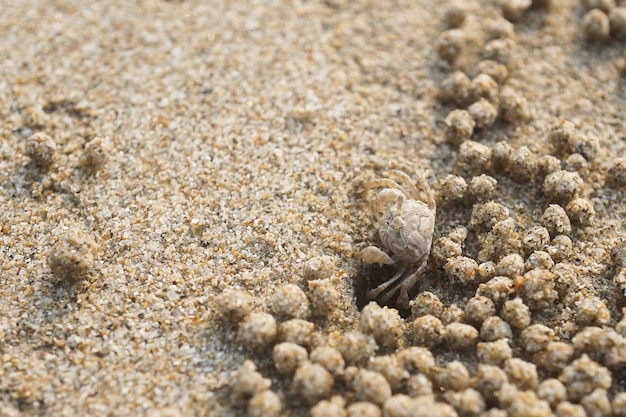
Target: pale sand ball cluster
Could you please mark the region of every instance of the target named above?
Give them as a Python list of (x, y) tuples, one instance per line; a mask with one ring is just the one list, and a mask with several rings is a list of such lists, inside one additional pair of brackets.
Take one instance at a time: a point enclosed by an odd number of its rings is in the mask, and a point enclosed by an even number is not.
[(588, 41), (597, 42), (607, 42), (611, 37), (619, 41), (626, 38), (626, 7), (617, 7), (614, 1), (596, 2), (598, 1), (585, 1), (585, 6), (588, 10), (584, 15), (581, 22), (581, 26), (584, 38)]
[(56, 158), (56, 144), (52, 138), (43, 132), (39, 132), (27, 137), (25, 144), (25, 154), (37, 165), (46, 168), (54, 162)]
[(63, 232), (62, 234), (50, 249), (47, 254), (48, 265), (55, 276), (64, 281), (75, 281), (84, 277), (94, 266), (98, 247), (94, 240), (84, 231), (77, 227), (72, 227), (68, 230)]

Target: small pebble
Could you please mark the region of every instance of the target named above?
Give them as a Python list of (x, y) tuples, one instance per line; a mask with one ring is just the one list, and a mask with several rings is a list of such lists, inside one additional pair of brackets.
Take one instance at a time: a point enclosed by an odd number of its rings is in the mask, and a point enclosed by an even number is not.
[(467, 238), (468, 233), (468, 229), (464, 226), (460, 225), (461, 226), (457, 226), (449, 232), (448, 236), (451, 240), (460, 244), (463, 245), (465, 241)]
[(435, 43), (435, 48), (439, 57), (448, 62), (453, 63), (457, 59), (467, 42), (467, 34), (461, 29), (455, 29), (457, 28), (447, 30), (441, 33)]
[(484, 398), (478, 391), (472, 388), (466, 388), (459, 391), (446, 391), (443, 395), (444, 399), (453, 406), (460, 416), (477, 416), (484, 412), (486, 407)]
[(487, 282), (496, 275), (496, 264), (492, 261), (487, 261), (479, 264), (478, 269), (478, 278), (480, 282)]
[(599, 9), (607, 13), (616, 6), (615, 0), (584, 0), (583, 2), (586, 9), (588, 10), (595, 9)]
[(606, 178), (608, 184), (619, 187), (622, 187), (626, 185), (626, 158), (619, 158), (614, 161), (612, 166), (608, 170)]
[(499, 87), (497, 82), (493, 78), (486, 74), (481, 73), (472, 79), (473, 94), (472, 94), (476, 101), (477, 100), (484, 98), (496, 108), (499, 108), (500, 96)]
[(443, 312), (444, 308), (443, 304), (438, 297), (434, 294), (428, 291), (425, 291), (419, 294), (418, 294), (416, 298), (410, 302), (412, 315), (416, 317), (420, 317), (427, 314), (431, 314), (435, 317), (439, 318)]
[(319, 257), (314, 257), (306, 261), (303, 265), (303, 273), (304, 277), (308, 280), (320, 280), (330, 278), (333, 273), (335, 269), (335, 264), (333, 260), (330, 256), (317, 256)]
[(530, 8), (532, 4), (532, 0), (500, 0), (499, 2), (503, 15), (508, 19), (513, 21), (518, 19)]
[(432, 245), (431, 250), (431, 258), (437, 266), (442, 267), (445, 265), (448, 260), (457, 257), (461, 255), (463, 250), (462, 245), (456, 242), (448, 237), (442, 237), (435, 240)]
[(580, 173), (584, 173), (589, 172), (590, 164), (581, 154), (577, 153), (573, 153), (566, 158), (565, 163), (565, 169), (569, 171), (576, 171)]
[(82, 165), (92, 171), (96, 171), (102, 168), (107, 163), (111, 149), (109, 141), (103, 138), (96, 137), (85, 144)]
[(308, 321), (300, 319), (292, 319), (281, 323), (278, 327), (278, 340), (284, 342), (289, 342), (304, 346), (308, 346), (311, 341), (311, 336), (314, 330), (315, 326), (314, 324)]
[(586, 411), (587, 417), (604, 417), (612, 415), (612, 409), (610, 401), (606, 389), (596, 389), (591, 393), (581, 399), (580, 403)]
[(529, 326), (522, 331), (520, 339), (520, 343), (528, 353), (535, 353), (545, 349), (555, 336), (554, 330), (542, 324), (537, 323)]
[(565, 121), (553, 128), (550, 132), (549, 139), (555, 146), (560, 155), (566, 155), (578, 153), (582, 155), (587, 161), (592, 161), (595, 157), (599, 148), (599, 142), (598, 138), (592, 135), (586, 134), (577, 129), (573, 122)]
[(251, 312), (253, 303), (252, 296), (245, 292), (239, 290), (229, 289), (231, 290), (226, 290), (216, 298), (216, 306), (218, 314), (228, 320), (231, 320), (235, 322), (239, 322)]
[(456, 351), (465, 351), (472, 350), (476, 344), (479, 336), (479, 333), (477, 329), (470, 325), (461, 323), (450, 323), (445, 327), (444, 338), (447, 343), (449, 348)]
[(610, 32), (610, 27), (609, 18), (606, 13), (599, 9), (592, 9), (585, 14), (582, 20), (582, 31), (586, 40), (594, 42), (604, 42), (609, 38)]
[(471, 258), (463, 256), (457, 256), (459, 257), (450, 258), (443, 267), (449, 279), (454, 283), (468, 284), (476, 279), (478, 267), (477, 262)]
[(497, 307), (499, 306), (508, 299), (509, 295), (513, 293), (514, 289), (514, 283), (510, 278), (502, 276), (496, 276), (487, 282), (480, 284), (476, 292), (476, 295), (481, 295), (491, 299)]
[(269, 389), (271, 385), (271, 380), (263, 378), (261, 374), (256, 371), (256, 367), (253, 362), (249, 360), (245, 360), (240, 368), (231, 374), (230, 381), (231, 394), (234, 401), (240, 402), (238, 401), (246, 400)]
[(380, 307), (376, 302), (371, 302), (364, 307), (360, 314), (359, 329), (362, 333), (372, 335), (380, 346), (387, 347), (395, 347), (401, 342), (404, 331), (404, 321), (400, 316), (396, 309), (385, 307)]
[(486, 18), (481, 21), (485, 35), (486, 39), (491, 40), (507, 39), (508, 38), (512, 39), (516, 36), (514, 24), (499, 15), (496, 15), (493, 17)]
[(567, 400), (567, 392), (565, 386), (557, 379), (553, 378), (549, 378), (542, 381), (539, 385), (537, 390), (537, 394), (539, 398), (548, 402), (553, 409), (560, 403)]
[(551, 237), (558, 235), (569, 235), (571, 232), (571, 225), (570, 220), (565, 211), (560, 205), (554, 204), (550, 204), (548, 208), (544, 212), (541, 218), (541, 222), (548, 231)]
[(626, 7), (616, 7), (611, 9), (608, 14), (610, 26), (610, 35), (617, 39), (622, 40), (626, 39)]
[(514, 417), (532, 416), (535, 417), (552, 417), (552, 413), (549, 404), (545, 401), (539, 399), (534, 391), (529, 390), (525, 391), (520, 390), (516, 385), (512, 384), (506, 384), (499, 390), (499, 397), (500, 405), (508, 412), (509, 416)]
[(492, 126), (496, 120), (498, 116), (498, 108), (494, 106), (491, 102), (484, 98), (480, 98), (480, 99), (472, 104), (468, 107), (468, 111), (472, 117), (476, 124), (476, 129), (486, 129)]
[(621, 392), (616, 394), (613, 398), (612, 405), (613, 412), (615, 417), (626, 417), (626, 392)]
[(537, 171), (537, 157), (527, 146), (522, 146), (513, 152), (510, 158), (510, 164), (509, 171), (511, 176), (515, 181), (524, 182), (531, 180), (535, 175)]
[(446, 325), (452, 323), (459, 322), (462, 320), (464, 313), (463, 309), (453, 302), (452, 304), (446, 307), (441, 315), (441, 319), (445, 326)]
[(409, 372), (404, 367), (396, 355), (383, 355), (372, 358), (368, 364), (368, 370), (380, 373), (388, 382), (393, 392), (397, 392), (401, 390), (410, 376)]
[(357, 364), (365, 362), (374, 355), (378, 347), (373, 336), (364, 334), (357, 331), (349, 331), (340, 336), (337, 348), (341, 353), (345, 361), (349, 364)]
[(298, 366), (293, 379), (293, 391), (300, 396), (303, 400), (309, 404), (313, 404), (329, 396), (334, 380), (332, 375), (321, 365), (305, 361)]
[(569, 202), (565, 208), (567, 215), (571, 221), (571, 222), (585, 226), (589, 226), (593, 224), (593, 221), (595, 217), (595, 210), (592, 203), (588, 200), (583, 198), (578, 198)]
[(525, 269), (524, 262), (523, 258), (518, 254), (512, 254), (506, 256), (499, 261), (496, 266), (496, 274), (502, 276), (506, 276), (512, 279), (516, 278), (518, 276), (523, 274)]
[(589, 326), (578, 333), (572, 340), (575, 353), (577, 355), (584, 353), (588, 354), (591, 359), (601, 363), (606, 366), (612, 368), (619, 368), (626, 365), (626, 338), (612, 328)]
[(459, 152), (456, 164), (456, 169), (463, 173), (470, 174), (479, 174), (485, 171), (491, 155), (491, 150), (488, 146), (469, 140), (467, 140), (460, 145)]
[(605, 389), (609, 389), (612, 383), (611, 373), (605, 368), (593, 361), (584, 353), (580, 358), (573, 361), (570, 365), (566, 366), (560, 374), (559, 379), (565, 386), (567, 390), (569, 400), (577, 402), (581, 400), (584, 396), (589, 394), (598, 388)]
[(522, 246), (526, 255), (530, 254), (535, 251), (540, 251), (546, 249), (550, 243), (550, 235), (548, 231), (545, 227), (541, 226), (534, 226), (527, 230), (522, 238)]
[(551, 373), (560, 373), (570, 361), (574, 353), (573, 347), (565, 342), (555, 341), (553, 342), (549, 342), (545, 349), (541, 351), (537, 354), (537, 360), (536, 362), (539, 367)]
[(476, 123), (469, 112), (463, 109), (455, 109), (449, 113), (444, 121), (445, 129), (445, 134), (447, 142), (454, 145), (459, 145), (465, 141), (470, 139), (474, 131)]
[(549, 255), (553, 261), (557, 262), (561, 262), (565, 260), (569, 259), (572, 253), (572, 243), (571, 239), (567, 236), (559, 235), (554, 237), (550, 246), (546, 250)]
[(587, 417), (586, 413), (584, 409), (581, 405), (572, 403), (568, 401), (563, 401), (565, 402), (560, 403), (556, 406), (555, 413), (555, 417)]
[(582, 188), (583, 182), (578, 173), (560, 170), (547, 175), (543, 184), (543, 191), (544, 195), (553, 201), (557, 201), (561, 200), (568, 201), (578, 197)]
[(92, 238), (85, 232), (77, 228), (70, 228), (61, 236), (47, 253), (47, 261), (48, 265), (55, 276), (63, 280), (70, 281), (75, 281), (82, 278), (94, 267), (96, 255), (98, 247)]
[(511, 254), (517, 254), (521, 252), (521, 236), (520, 229), (515, 219), (509, 217), (498, 222), (494, 226), (480, 242), (481, 246), (476, 258), (480, 262), (484, 262), (490, 260), (496, 260)]
[(490, 231), (496, 223), (509, 217), (509, 209), (496, 202), (491, 201), (483, 204), (474, 204), (470, 221), (470, 228), (475, 231)]
[(445, 390), (450, 390), (459, 391), (467, 388), (470, 384), (470, 374), (466, 367), (461, 361), (453, 360), (445, 365), (437, 374), (435, 378), (439, 386)]
[[(370, 402), (363, 401), (359, 401), (351, 404), (347, 409), (347, 413), (348, 417), (382, 417), (382, 412), (378, 406)], [(388, 417), (393, 417), (389, 416), (385, 415)]]
[(489, 298), (482, 296), (474, 296), (467, 301), (464, 310), (464, 319), (469, 323), (478, 327), (489, 317), (495, 315), (495, 305)]
[(439, 206), (451, 203), (457, 204), (463, 200), (467, 185), (465, 179), (462, 177), (454, 175), (449, 175), (439, 180), (437, 191), (437, 205)]
[(238, 330), (237, 339), (250, 350), (255, 350), (260, 349), (272, 343), (275, 339), (277, 335), (277, 325), (274, 317), (271, 314), (259, 312), (261, 313), (252, 313), (245, 317)]
[(532, 309), (544, 309), (552, 307), (558, 298), (558, 294), (555, 287), (556, 276), (550, 271), (542, 269), (534, 269), (524, 274), (520, 291), (520, 294), (525, 303)]
[(278, 372), (283, 375), (292, 375), (300, 364), (309, 358), (306, 349), (300, 346), (290, 342), (284, 342), (274, 345), (273, 354), (274, 365)]
[(320, 346), (313, 350), (310, 355), (310, 361), (322, 366), (334, 376), (342, 375), (345, 367), (345, 362), (340, 352), (335, 348), (327, 346)]
[(503, 368), (507, 375), (510, 382), (515, 384), (520, 390), (530, 390), (534, 391), (538, 388), (539, 378), (535, 364), (523, 360), (518, 358), (510, 358), (505, 361)]
[(499, 392), (502, 386), (508, 382), (507, 374), (499, 366), (489, 365), (478, 363), (477, 368), (476, 379), (473, 387), (478, 390), (488, 402), (493, 402), (497, 401)]
[(51, 165), (56, 160), (56, 144), (52, 138), (43, 132), (38, 132), (28, 137), (25, 142), (25, 154), (37, 165), (45, 168)]
[(454, 71), (445, 79), (443, 81), (440, 87), (439, 93), (439, 97), (443, 102), (450, 103), (463, 107), (471, 103), (472, 101), (472, 94), (473, 88), (471, 80), (463, 71)]
[(513, 358), (513, 352), (507, 339), (500, 339), (490, 342), (479, 342), (477, 345), (477, 357), (480, 363), (491, 365), (501, 366), (508, 359)]
[(507, 80), (509, 76), (508, 70), (506, 66), (492, 60), (482, 60), (476, 64), (474, 71), (477, 74), (484, 74), (488, 75), (496, 81), (499, 85), (504, 84)]
[(427, 314), (414, 320), (410, 328), (411, 330), (411, 336), (413, 343), (419, 346), (423, 346), (433, 349), (442, 343), (444, 339), (445, 329), (440, 319), (437, 318), (429, 314)]
[(500, 141), (495, 144), (492, 148), (491, 155), (491, 159), (492, 165), (494, 169), (499, 171), (504, 171), (508, 170), (510, 160), (514, 150), (508, 143), (504, 141)]
[(413, 397), (428, 395), (432, 395), (433, 393), (432, 386), (431, 382), (426, 375), (420, 373), (411, 376), (407, 382), (407, 394)]
[(473, 201), (484, 202), (493, 198), (494, 197), (497, 185), (497, 180), (489, 175), (482, 174), (478, 176), (473, 177), (470, 182), (467, 189), (467, 193)]
[(504, 86), (500, 91), (500, 117), (507, 122), (514, 124), (520, 124), (532, 118), (532, 114), (531, 109), (525, 97), (524, 97), (512, 88), (508, 86)]
[(610, 312), (603, 300), (596, 296), (587, 296), (585, 297), (580, 297), (575, 303), (576, 314), (575, 317), (577, 323), (582, 326), (595, 325), (607, 325), (610, 321)]
[(557, 171), (561, 170), (562, 168), (561, 160), (553, 155), (541, 155), (537, 160), (537, 168), (538, 174), (543, 177)]
[(526, 329), (529, 325), (531, 321), (530, 310), (519, 297), (512, 300), (505, 301), (502, 307), (500, 314), (504, 320), (505, 320), (510, 324), (513, 329), (520, 331)]
[(267, 390), (253, 396), (250, 400), (247, 408), (249, 417), (279, 417), (282, 411), (282, 407), (280, 397), (274, 392), (270, 390)]
[(510, 325), (501, 318), (497, 316), (493, 316), (486, 319), (482, 324), (480, 331), (480, 338), (482, 341), (491, 342), (496, 341), (502, 339), (507, 339), (512, 340), (513, 335)]
[(332, 314), (336, 310), (339, 305), (340, 299), (340, 294), (330, 280), (331, 279), (324, 279), (320, 280), (312, 280), (308, 282), (309, 293), (308, 294), (311, 305), (312, 315), (320, 317), (326, 317)]
[(426, 348), (413, 346), (403, 349), (397, 353), (397, 357), (408, 372), (412, 374), (418, 372), (428, 376), (431, 375), (432, 371), (436, 368), (433, 354)]
[(354, 376), (350, 384), (355, 393), (357, 401), (367, 401), (381, 406), (391, 397), (392, 393), (391, 388), (387, 380), (379, 373), (363, 369), (359, 369)]
[(279, 287), (273, 295), (271, 299), (271, 303), (274, 313), (279, 316), (294, 318), (305, 319), (309, 317), (311, 313), (310, 304), (305, 294), (297, 285), (291, 284), (287, 284)]
[(344, 407), (345, 405), (345, 401), (342, 397), (338, 396), (334, 396), (331, 400), (323, 400), (321, 401), (311, 408), (311, 417), (347, 417), (348, 414)]
[(455, 0), (447, 3), (447, 8), (445, 12), (445, 20), (449, 26), (453, 28), (457, 28), (461, 26), (465, 20), (467, 15), (470, 13), (471, 9), (469, 2), (462, 0)]
[(525, 270), (529, 271), (533, 269), (546, 269), (550, 270), (554, 266), (554, 262), (552, 258), (548, 252), (544, 251), (535, 251), (529, 255), (525, 263)]
[[(491, 40), (485, 43), (481, 54), (483, 59), (489, 59), (502, 64), (510, 68), (514, 66), (518, 55), (516, 41), (508, 37), (499, 37), (501, 38)], [(502, 30), (503, 34), (509, 28), (503, 25)]]

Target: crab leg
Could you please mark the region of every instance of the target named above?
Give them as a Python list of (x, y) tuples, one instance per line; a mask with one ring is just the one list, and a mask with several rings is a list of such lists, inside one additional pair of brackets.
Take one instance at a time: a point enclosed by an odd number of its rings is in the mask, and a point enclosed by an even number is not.
[[(393, 277), (386, 281), (382, 283), (378, 286), (368, 292), (368, 298), (372, 300), (376, 298), (389, 287), (393, 285), (401, 278), (402, 278), (407, 269), (407, 265), (402, 265)], [(395, 292), (396, 287), (392, 293)]]
[(412, 199), (413, 198), (420, 201), (424, 201), (431, 210), (435, 209), (436, 205), (435, 201), (427, 183), (425, 177), (418, 177), (418, 187), (415, 184), (407, 174), (401, 171), (397, 170), (392, 170), (388, 172), (388, 175), (393, 176), (404, 185), (406, 186), (412, 195)]
[[(419, 268), (404, 279), (399, 285), (400, 289), (400, 293), (397, 300), (397, 304), (405, 308), (409, 307), (408, 291), (412, 289), (416, 284), (417, 282), (422, 276), (423, 271), (427, 265), (427, 262), (423, 262)], [(395, 288), (391, 291), (395, 292), (398, 288)]]

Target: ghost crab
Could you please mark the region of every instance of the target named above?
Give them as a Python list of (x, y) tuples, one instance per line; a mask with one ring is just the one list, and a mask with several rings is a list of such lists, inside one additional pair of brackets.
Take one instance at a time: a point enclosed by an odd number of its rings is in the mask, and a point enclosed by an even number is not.
[(369, 264), (396, 264), (400, 267), (392, 277), (368, 292), (368, 299), (376, 299), (382, 294), (380, 301), (385, 303), (399, 292), (397, 304), (405, 308), (409, 307), (408, 293), (417, 283), (424, 272), (430, 252), (434, 228), (436, 205), (433, 195), (424, 174), (418, 176), (417, 186), (405, 172), (397, 170), (386, 172), (385, 177), (377, 179), (367, 184), (365, 190), (384, 187), (376, 196), (373, 205), (377, 217), (379, 234), (383, 246), (386, 251), (391, 252), (391, 256), (376, 246), (368, 246), (362, 252), (362, 260)]

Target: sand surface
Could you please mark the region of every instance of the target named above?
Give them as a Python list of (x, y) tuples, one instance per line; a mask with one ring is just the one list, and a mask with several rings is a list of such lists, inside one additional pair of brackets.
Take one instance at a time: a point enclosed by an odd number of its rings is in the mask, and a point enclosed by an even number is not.
[[(469, 40), (454, 65), (438, 57), (435, 45), (446, 25), (447, 2), (427, 0), (231, 1), (5, 1), (0, 2), (0, 228), (0, 416), (60, 415), (244, 415), (245, 403), (234, 404), (228, 388), (230, 375), (249, 357), (282, 400), (283, 415), (308, 415), (309, 409), (290, 389), (290, 377), (275, 372), (270, 347), (249, 350), (237, 339), (237, 324), (218, 315), (216, 300), (223, 291), (236, 288), (253, 295), (253, 310), (272, 312), (271, 296), (281, 286), (292, 282), (309, 294), (302, 265), (315, 256), (329, 256), (334, 264), (327, 278), (341, 297), (332, 315), (307, 318), (315, 324), (315, 343), (335, 345), (343, 333), (358, 328), (366, 277), (394, 272), (364, 266), (358, 254), (366, 245), (380, 245), (374, 216), (362, 186), (392, 167), (414, 176), (429, 169), (428, 180), (442, 202), (438, 181), (453, 173), (467, 179), (484, 172), (499, 181), (493, 199), (508, 208), (520, 234), (540, 221), (552, 199), (542, 191), (543, 176), (521, 181), (489, 166), (467, 174), (458, 167), (459, 146), (445, 142), (444, 118), (457, 106), (437, 99), (442, 81), (457, 68), (471, 76), (488, 40), (482, 30), (501, 13), (495, 1), (475, 2), (463, 26)], [(515, 124), (498, 120), (491, 128), (476, 130), (471, 139), (490, 147), (503, 140), (516, 149), (526, 145), (537, 157), (551, 153), (562, 159), (562, 167), (579, 173), (584, 183), (579, 195), (592, 203), (596, 214), (591, 224), (571, 226), (572, 253), (562, 261), (575, 267), (579, 296), (602, 300), (611, 317), (576, 321), (576, 301), (561, 296), (553, 309), (531, 309), (532, 321), (555, 329), (554, 339), (569, 343), (587, 325), (614, 329), (623, 317), (624, 291), (612, 282), (620, 268), (609, 254), (624, 233), (623, 185), (606, 182), (607, 172), (624, 153), (626, 96), (623, 73), (624, 41), (585, 42), (580, 24), (586, 8), (578, 1), (553, 0), (548, 7), (530, 9), (516, 22), (507, 60), (509, 77), (505, 83), (526, 99), (533, 118)], [(97, 244), (96, 259), (84, 278), (71, 283), (54, 275), (48, 265), (49, 249), (70, 230), (83, 230)], [(453, 284), (442, 267), (430, 265), (423, 283), (410, 294), (430, 290), (448, 307), (463, 307), (480, 283)], [(594, 157), (569, 159), (548, 140), (550, 129), (566, 121), (599, 142)], [(438, 206), (434, 238), (446, 236), (457, 226), (469, 227), (473, 206), (467, 199)], [(56, 142), (56, 161), (49, 167), (37, 166), (26, 153), (26, 138), (41, 130)], [(445, 344), (433, 349), (439, 367), (457, 358), (476, 374), (477, 356), (448, 349)], [(613, 378), (607, 394), (610, 401), (626, 390), (623, 362), (607, 364)], [(88, 142), (102, 140), (106, 163), (93, 167), (88, 160)], [(462, 255), (477, 259), (481, 236), (470, 229)], [(537, 358), (522, 349), (517, 330), (511, 343), (514, 355), (532, 363)], [(354, 402), (351, 385), (336, 379), (332, 393)], [(408, 312), (398, 349), (413, 344), (409, 329), (415, 317)], [(539, 366), (539, 380), (560, 376)], [(586, 353), (576, 350), (571, 361)]]

